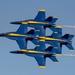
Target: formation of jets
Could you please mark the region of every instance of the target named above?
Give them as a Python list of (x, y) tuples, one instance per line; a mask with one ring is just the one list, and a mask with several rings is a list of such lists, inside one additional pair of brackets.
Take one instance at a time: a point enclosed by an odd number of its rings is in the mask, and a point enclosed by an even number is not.
[[(62, 52), (62, 45), (64, 45), (68, 47), (71, 51), (74, 51), (74, 49), (72, 45), (72, 39), (74, 36), (75, 35), (67, 34), (66, 34), (62, 36), (62, 26), (56, 26), (55, 22), (57, 21), (58, 17), (50, 16), (47, 18), (46, 17), (45, 10), (39, 10), (38, 14), (37, 15), (34, 19), (25, 20), (23, 21), (19, 21), (11, 22), (11, 24), (16, 24), (20, 25), (20, 26), (16, 32), (12, 32), (4, 33), (0, 34), (0, 37), (6, 37), (12, 40), (14, 40), (18, 43), (20, 50), (16, 51), (10, 51), (10, 53), (19, 54), (25, 54), (27, 55), (35, 58), (39, 66), (39, 68), (45, 68), (46, 64), (46, 59), (47, 57), (51, 59), (53, 62), (58, 63), (58, 61), (56, 57), (57, 56), (61, 56)], [(30, 41), (35, 44), (35, 48), (33, 49), (27, 49), (28, 40), (29, 41)], [(50, 36), (46, 36), (46, 28), (49, 28), (53, 31), (51, 35)], [(28, 32), (28, 27), (32, 27), (33, 28), (29, 31)], [(49, 47), (47, 48), (46, 49), (46, 44), (49, 44)]]

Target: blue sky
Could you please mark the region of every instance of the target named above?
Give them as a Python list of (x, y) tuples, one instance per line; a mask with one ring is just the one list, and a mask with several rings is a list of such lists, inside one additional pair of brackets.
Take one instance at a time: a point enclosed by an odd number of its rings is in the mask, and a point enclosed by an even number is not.
[[(15, 21), (21, 20), (30, 19), (35, 17), (39, 9), (45, 9), (46, 11), (46, 15), (47, 17), (51, 15), (55, 16), (59, 16), (58, 17), (57, 25), (74, 25), (75, 23), (75, 0), (59, 0), (61, 1), (57, 0), (8, 0), (4, 1), (6, 0), (1, 0), (0, 3), (0, 33), (15, 31), (17, 30), (19, 26), (15, 25), (11, 25), (10, 22)], [(0, 38), (0, 75), (61, 75), (59, 74), (64, 75), (74, 75), (75, 73), (75, 57), (58, 57), (56, 58), (60, 61), (59, 62), (58, 64), (54, 64), (50, 59), (47, 59), (46, 66), (46, 68), (44, 69), (39, 69), (37, 64), (35, 60), (34, 59), (34, 58), (29, 57), (25, 55), (18, 55), (10, 54), (9, 52), (13, 50), (19, 50), (19, 48), (16, 42), (8, 39), (6, 38)], [(67, 28), (63, 28), (63, 36), (66, 32), (67, 33), (75, 34), (75, 30), (73, 29)], [(71, 52), (64, 46), (63, 47), (63, 53), (73, 53)], [(75, 49), (75, 41), (74, 43), (75, 38), (73, 38), (73, 45)], [(33, 46), (33, 44), (32, 46), (30, 42), (29, 47)], [(73, 54), (75, 53), (74, 51)], [(49, 35), (49, 32), (48, 33)]]

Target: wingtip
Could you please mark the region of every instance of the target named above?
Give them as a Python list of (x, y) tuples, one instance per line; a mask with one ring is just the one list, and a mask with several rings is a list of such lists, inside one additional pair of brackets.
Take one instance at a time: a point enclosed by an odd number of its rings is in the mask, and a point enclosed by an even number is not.
[(46, 68), (46, 66), (39, 66), (39, 68)]

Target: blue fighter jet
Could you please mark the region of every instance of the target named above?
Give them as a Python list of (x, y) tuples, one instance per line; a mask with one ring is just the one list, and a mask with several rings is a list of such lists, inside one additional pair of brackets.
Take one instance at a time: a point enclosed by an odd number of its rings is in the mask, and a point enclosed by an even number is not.
[[(43, 26), (45, 24), (40, 24), (40, 27), (37, 23), (37, 27), (36, 24), (34, 25), (35, 24), (31, 25), (33, 24), (28, 24), (24, 25), (20, 23), (18, 24), (21, 24), (19, 28), (16, 32), (11, 32), (0, 34), (0, 37), (3, 37), (1, 36), (6, 37), (10, 39), (15, 40), (16, 40), (19, 45), (19, 42), (23, 47), (20, 47), (22, 50), (23, 48), (24, 47), (25, 49), (27, 47), (27, 43), (28, 39), (31, 39), (29, 37), (33, 36), (32, 35), (36, 36), (34, 35), (45, 36), (45, 30)], [(50, 20), (50, 23), (56, 23), (54, 22), (58, 19), (56, 18), (50, 17), (46, 19), (45, 14), (45, 10), (40, 10), (35, 18), (34, 21), (38, 22), (36, 21), (41, 22), (45, 21), (46, 22)], [(27, 33), (28, 29), (27, 31), (28, 26), (33, 27), (35, 28), (35, 32), (34, 34), (34, 29), (33, 29), (28, 32)], [(55, 30), (57, 28), (54, 29), (52, 26), (52, 30)], [(29, 36), (28, 37), (29, 34), (33, 34)], [(33, 20), (29, 20), (29, 21), (33, 21)], [(15, 24), (14, 21), (13, 24)], [(17, 23), (16, 22), (16, 24), (17, 24)]]
[(57, 61), (56, 56), (61, 56), (61, 52), (62, 53), (60, 44), (59, 44), (57, 49), (51, 46), (49, 46), (46, 50), (45, 45), (45, 43), (40, 42), (37, 44), (39, 45), (34, 48), (36, 49), (23, 49), (15, 51), (10, 51), (10, 53), (19, 54), (26, 54), (27, 55), (35, 58), (39, 66), (39, 68), (45, 68), (46, 66), (46, 59), (47, 57), (51, 59), (53, 62), (58, 63), (58, 59)]
[[(50, 36), (38, 36), (40, 37), (36, 36), (38, 37), (33, 37), (33, 39), (29, 39), (35, 44), (39, 41), (40, 42), (44, 42), (51, 45), (55, 47), (58, 47), (58, 43), (61, 43), (59, 44), (67, 46), (70, 50), (70, 51), (74, 51), (74, 49), (72, 45), (72, 38), (75, 36), (71, 34), (66, 34), (63, 36), (59, 35), (61, 34), (57, 35), (59, 34), (55, 35), (55, 33), (54, 33)], [(60, 36), (61, 36), (61, 37), (60, 38)]]
[(24, 25), (35, 28), (36, 32), (39, 36), (45, 36), (45, 28), (49, 27), (52, 31), (54, 31), (53, 27), (55, 27), (55, 22), (57, 21), (58, 17), (50, 16), (46, 19), (46, 17), (45, 10), (39, 10), (38, 14), (37, 15), (34, 19), (32, 19), (21, 21), (11, 22), (11, 24), (15, 24), (18, 25), (16, 24), (20, 25), (18, 24)]
[(27, 39), (29, 34), (30, 36), (33, 35), (34, 35), (34, 30), (32, 28), (31, 30), (27, 32), (27, 26), (20, 25), (20, 26), (16, 32), (12, 32), (2, 33), (1, 32), (0, 37), (5, 37), (12, 40), (15, 40), (18, 44), (21, 50), (22, 49), (27, 49), (27, 44), (26, 37)]
[[(16, 51), (12, 51), (9, 53), (21, 54), (25, 54), (27, 55), (35, 58), (40, 68), (45, 68), (46, 62), (46, 57), (49, 57), (52, 61), (57, 62), (59, 61), (56, 59), (56, 56), (60, 56), (62, 53), (62, 46), (63, 44), (67, 46), (70, 50), (74, 50), (74, 49), (71, 44), (72, 44), (72, 41), (71, 41), (74, 36), (74, 35), (67, 34), (63, 36), (62, 35), (62, 27), (60, 26), (56, 26), (55, 23), (56, 22), (58, 18), (57, 17), (49, 16), (46, 20), (45, 14), (45, 10), (40, 10), (35, 18), (36, 19), (27, 20), (23, 21), (11, 22), (11, 24), (21, 24), (19, 28), (16, 32), (11, 32), (0, 34), (0, 37), (6, 37), (13, 40), (17, 40), (16, 41), (18, 44), (20, 48), (20, 50)], [(36, 45), (36, 48), (34, 49), (27, 49), (27, 41), (30, 40)], [(51, 36), (45, 36), (45, 28), (47, 28), (47, 27), (51, 29), (53, 32)], [(52, 46), (49, 46), (46, 50), (45, 44), (48, 43)], [(32, 29), (28, 32), (27, 28), (29, 27), (33, 27), (35, 29)], [(38, 36), (35, 35), (40, 35)]]

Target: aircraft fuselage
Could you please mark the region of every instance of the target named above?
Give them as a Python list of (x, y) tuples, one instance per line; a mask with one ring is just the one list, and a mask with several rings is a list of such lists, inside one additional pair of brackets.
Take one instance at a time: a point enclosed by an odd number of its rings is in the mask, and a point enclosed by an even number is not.
[(12, 51), (9, 53), (20, 54), (25, 54), (32, 57), (41, 55), (52, 56), (61, 56), (61, 54), (52, 53), (48, 51), (42, 51), (30, 50), (21, 50), (17, 51)]
[(1, 37), (7, 37), (7, 38), (15, 40), (16, 37), (17, 39), (20, 38), (31, 38), (36, 39), (41, 42), (52, 41), (57, 41), (61, 43), (65, 43), (69, 41), (66, 40), (61, 38), (55, 38), (44, 36), (40, 36), (38, 37), (30, 35), (20, 34), (15, 33), (11, 32), (10, 33), (2, 34), (0, 34)]

